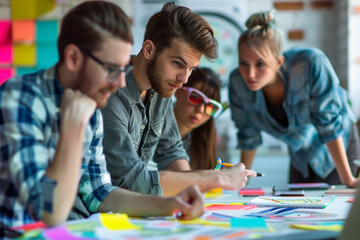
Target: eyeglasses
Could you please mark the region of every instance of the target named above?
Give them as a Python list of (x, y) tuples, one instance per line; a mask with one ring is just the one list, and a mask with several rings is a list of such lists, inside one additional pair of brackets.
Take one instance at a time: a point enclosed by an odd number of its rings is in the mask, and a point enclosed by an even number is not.
[(91, 52), (84, 49), (80, 48), (82, 52), (86, 54), (89, 57), (102, 66), (104, 70), (108, 72), (108, 75), (106, 79), (107, 82), (112, 83), (116, 81), (119, 77), (122, 72), (126, 74), (125, 75), (131, 71), (132, 71), (133, 67), (135, 67), (131, 64), (128, 64), (128, 65), (122, 68), (113, 67), (107, 66), (109, 65), (105, 63), (93, 55)]
[(198, 90), (194, 88), (188, 87), (183, 87), (180, 89), (186, 90), (188, 94), (187, 97), (187, 102), (192, 105), (195, 106), (200, 106), (198, 105), (204, 104), (204, 110), (205, 114), (214, 118), (218, 117), (220, 114), (222, 110), (222, 104), (212, 99), (208, 98), (205, 94)]

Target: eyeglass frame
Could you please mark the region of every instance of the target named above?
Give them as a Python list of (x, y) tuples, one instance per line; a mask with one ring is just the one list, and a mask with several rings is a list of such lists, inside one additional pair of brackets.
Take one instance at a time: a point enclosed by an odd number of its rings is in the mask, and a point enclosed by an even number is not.
[[(112, 83), (116, 81), (119, 77), (121, 73), (125, 73), (126, 76), (129, 72), (131, 72), (134, 67), (135, 66), (131, 63), (130, 63), (124, 67), (120, 68), (115, 67), (111, 67), (106, 63), (105, 63), (98, 58), (94, 56), (91, 52), (85, 49), (79, 47), (79, 49), (89, 57), (100, 65), (102, 66), (102, 67), (108, 74), (106, 78), (106, 80), (108, 83)], [(116, 72), (114, 76), (117, 76), (112, 78), (108, 77), (112, 74), (114, 74), (115, 71)]]
[[(189, 87), (182, 87), (183, 90), (187, 91), (187, 98), (186, 98), (188, 103), (193, 106), (197, 106), (204, 105), (204, 113), (208, 116), (213, 117), (215, 120), (222, 112), (222, 110), (223, 108), (221, 103), (215, 100), (208, 97), (202, 92), (199, 90), (195, 88)], [(200, 95), (203, 99), (203, 101), (199, 104), (196, 105), (191, 103), (189, 99), (191, 92), (193, 92), (193, 91)], [(212, 116), (206, 113), (205, 108), (208, 103), (210, 103), (218, 107), (218, 109), (216, 113)]]

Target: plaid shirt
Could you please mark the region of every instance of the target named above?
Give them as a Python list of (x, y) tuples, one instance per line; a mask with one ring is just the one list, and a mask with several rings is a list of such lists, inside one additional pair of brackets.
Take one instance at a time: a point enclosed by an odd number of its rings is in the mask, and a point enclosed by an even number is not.
[[(10, 226), (18, 226), (40, 220), (44, 210), (51, 212), (53, 205), (53, 192), (56, 185), (55, 181), (44, 175), (54, 156), (59, 137), (61, 119), (59, 110), (63, 91), (53, 67), (45, 71), (13, 78), (4, 83), (0, 88), (0, 221), (4, 224)], [(99, 205), (114, 188), (111, 183), (110, 176), (107, 170), (102, 146), (103, 130), (102, 115), (97, 109), (86, 128), (84, 140), (84, 146), (79, 188), (79, 194), (90, 212), (96, 212)]]

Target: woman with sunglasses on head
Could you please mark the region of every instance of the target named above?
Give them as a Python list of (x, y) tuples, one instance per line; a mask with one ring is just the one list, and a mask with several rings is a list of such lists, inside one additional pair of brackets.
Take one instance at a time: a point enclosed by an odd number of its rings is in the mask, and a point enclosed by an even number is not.
[(260, 12), (252, 15), (246, 22), (247, 30), (240, 36), (238, 44), (239, 56), (239, 68), (233, 71), (230, 77), (229, 92), (232, 117), (238, 129), (238, 145), (241, 150), (241, 161), (249, 169), (256, 153), (256, 149), (262, 142), (260, 132), (264, 131), (287, 144), (291, 161), (290, 172), (290, 182), (327, 182), (331, 184), (343, 184), (349, 187), (355, 187), (359, 180), (354, 177), (356, 166), (350, 167), (353, 159), (359, 158), (359, 138), (354, 117), (349, 107), (347, 93), (339, 84), (339, 80), (329, 60), (321, 50), (313, 48), (295, 48), (282, 52), (282, 41), (278, 30), (275, 25), (273, 12)]
[(222, 110), (222, 106), (220, 102), (220, 81), (218, 76), (215, 72), (208, 68), (197, 68), (190, 76), (188, 82), (174, 94), (177, 99), (174, 108), (174, 112), (180, 133), (185, 148), (190, 157), (190, 162), (191, 168), (195, 170), (200, 169), (214, 169), (216, 166), (216, 154), (215, 150), (216, 134), (214, 119), (219, 116)]

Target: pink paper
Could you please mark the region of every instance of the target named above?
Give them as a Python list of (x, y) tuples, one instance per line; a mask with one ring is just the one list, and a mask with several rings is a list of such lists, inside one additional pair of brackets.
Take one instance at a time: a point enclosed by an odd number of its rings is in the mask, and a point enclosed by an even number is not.
[(0, 68), (0, 85), (4, 82), (10, 78), (14, 76), (14, 70), (11, 68)]
[(46, 237), (46, 239), (57, 240), (65, 240), (63, 239), (70, 240), (93, 240), (92, 238), (78, 237), (73, 235), (69, 232), (65, 226), (61, 226), (59, 227), (51, 228), (44, 230), (44, 234)]

